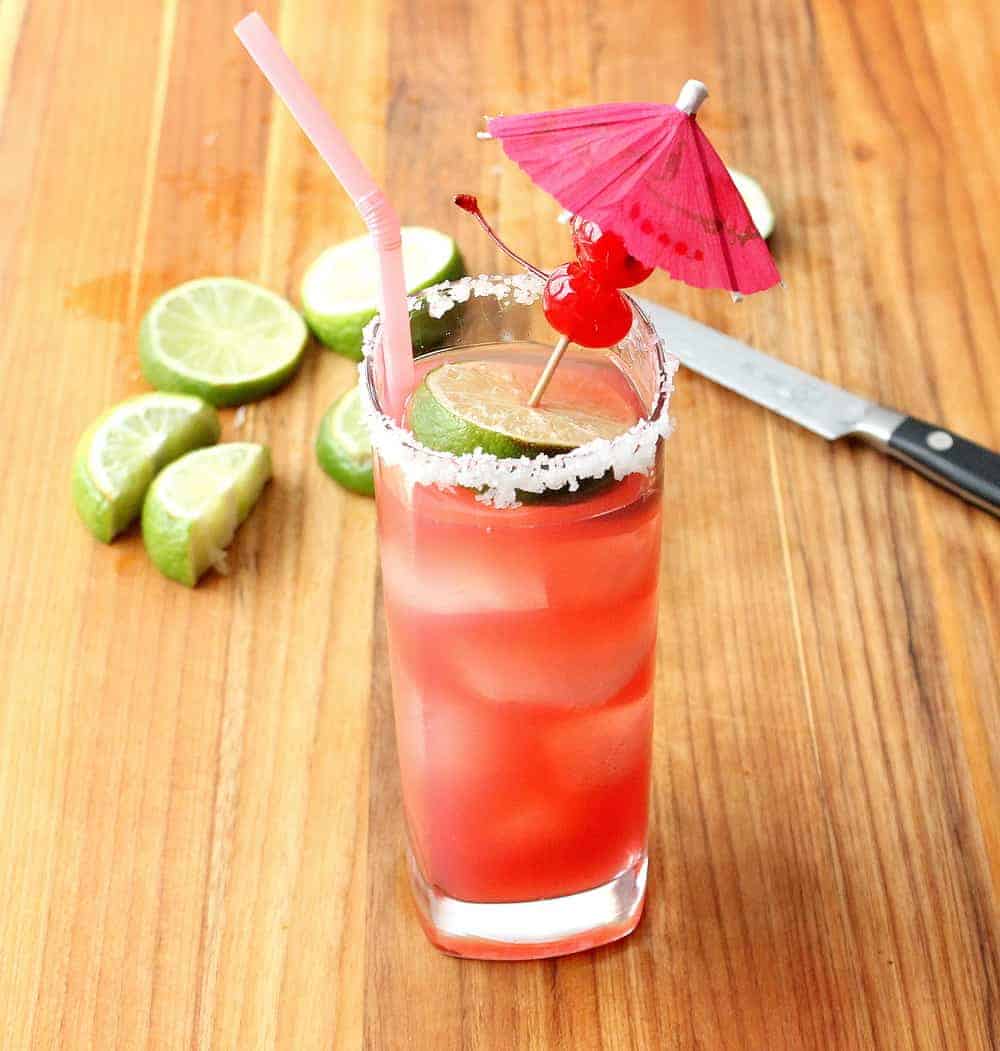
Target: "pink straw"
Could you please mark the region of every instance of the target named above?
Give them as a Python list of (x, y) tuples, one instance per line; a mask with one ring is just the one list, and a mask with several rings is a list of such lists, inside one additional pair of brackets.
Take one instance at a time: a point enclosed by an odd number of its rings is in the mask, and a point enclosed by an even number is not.
[(379, 255), (381, 278), (380, 292), (382, 365), (384, 372), (386, 407), (390, 415), (400, 419), (404, 398), (413, 385), (413, 365), (405, 280), (402, 261), (400, 223), (395, 211), (363, 163), (323, 108), (262, 18), (254, 11), (234, 26), (236, 35), (351, 198), (368, 228)]

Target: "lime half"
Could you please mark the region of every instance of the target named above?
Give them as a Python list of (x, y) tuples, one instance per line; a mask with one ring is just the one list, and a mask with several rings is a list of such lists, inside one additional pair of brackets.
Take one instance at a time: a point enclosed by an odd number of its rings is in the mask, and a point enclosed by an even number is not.
[(356, 386), (343, 393), (324, 414), (316, 439), (316, 454), (320, 465), (327, 474), (346, 488), (364, 495), (373, 496), (372, 449), (368, 432), (363, 419), (359, 392)]
[(610, 417), (580, 409), (557, 407), (528, 407), (527, 402), (534, 379), (496, 362), (471, 361), (444, 364), (429, 372), (415, 391), (411, 402), (410, 424), (415, 437), (427, 447), (460, 455), (478, 450), (504, 458), (564, 452), (598, 438), (611, 439), (626, 430), (635, 421)]
[[(377, 254), (368, 234), (328, 248), (313, 262), (304, 275), (301, 292), (304, 313), (309, 325), (319, 340), (331, 349), (355, 360), (361, 360), (362, 330), (377, 310), (380, 279)], [(411, 293), (442, 281), (457, 279), (465, 274), (464, 264), (454, 239), (429, 227), (402, 227), (402, 253), (407, 290)]]
[(759, 183), (748, 175), (735, 169), (729, 169), (729, 173), (737, 189), (744, 200), (753, 222), (762, 238), (767, 239), (772, 234), (775, 224), (774, 212), (770, 202)]
[(240, 524), (246, 519), (271, 474), (271, 459), (267, 446), (251, 443), (227, 443), (188, 453), (163, 470), (150, 487), (142, 509), (143, 540), (151, 560), (169, 578), (192, 587), (210, 567), (225, 569), (225, 552)]
[(249, 282), (235, 278), (211, 277), (183, 283), (160, 296), (152, 305), (143, 319), (140, 332), (140, 359), (143, 372), (152, 385), (160, 389), (195, 394), (216, 406), (236, 405), (261, 398), (284, 384), (299, 367), (308, 335), (305, 323), (295, 309), (280, 296)]
[(75, 505), (84, 523), (98, 539), (108, 542), (129, 525), (138, 514), (147, 488), (159, 469), (189, 450), (217, 442), (220, 432), (219, 417), (212, 407), (198, 397), (164, 393), (150, 393), (127, 400), (101, 415), (84, 433), (77, 444), (72, 472), (72, 488)]

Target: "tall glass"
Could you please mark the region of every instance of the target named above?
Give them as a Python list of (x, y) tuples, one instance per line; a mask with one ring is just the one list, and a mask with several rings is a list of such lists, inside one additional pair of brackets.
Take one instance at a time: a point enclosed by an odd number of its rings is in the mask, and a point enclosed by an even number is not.
[[(635, 306), (633, 325), (626, 339), (609, 351), (571, 351), (560, 364), (546, 398), (564, 405), (627, 413), (640, 421), (618, 438), (534, 462), (496, 459), (478, 452), (461, 458), (427, 449), (381, 414), (377, 321), (367, 334), (361, 385), (373, 438), (377, 511), (397, 741), (409, 838), (409, 863), (416, 902), (429, 939), (445, 952), (479, 958), (524, 959), (578, 951), (623, 937), (637, 925), (644, 904), (661, 511), (662, 445), (670, 427), (667, 409), (674, 368), (646, 317)], [(537, 376), (554, 339), (538, 304), (539, 283), (521, 274), (514, 278), (479, 277), (439, 286), (410, 301), (418, 379), (443, 361), (476, 359)]]

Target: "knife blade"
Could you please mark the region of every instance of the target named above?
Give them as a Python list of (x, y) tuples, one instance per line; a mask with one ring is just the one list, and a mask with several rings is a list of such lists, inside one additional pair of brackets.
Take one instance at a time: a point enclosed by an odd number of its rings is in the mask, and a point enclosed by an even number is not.
[(734, 338), (661, 305), (637, 297), (636, 302), (662, 338), (668, 351), (676, 356), (685, 367), (831, 441), (846, 437), (856, 438), (897, 459), (979, 507), (1000, 517), (1000, 455), (947, 429), (858, 396), (758, 350)]

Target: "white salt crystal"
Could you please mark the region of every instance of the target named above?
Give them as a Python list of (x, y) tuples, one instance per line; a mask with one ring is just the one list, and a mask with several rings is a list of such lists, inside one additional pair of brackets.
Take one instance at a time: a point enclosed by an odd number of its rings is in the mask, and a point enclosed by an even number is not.
[[(618, 480), (632, 474), (648, 474), (653, 468), (658, 441), (668, 438), (674, 427), (667, 410), (678, 362), (668, 357), (658, 391), (664, 402), (658, 419), (643, 418), (613, 440), (596, 439), (564, 454), (500, 459), (477, 448), (474, 452), (458, 456), (423, 447), (409, 432), (375, 409), (368, 389), (365, 360), (359, 366), (359, 384), (363, 414), (375, 450), (385, 465), (399, 467), (408, 485), (432, 485), (444, 489), (463, 487), (480, 490), (475, 499), (500, 509), (518, 506), (517, 490), (536, 493), (566, 488), (576, 492), (582, 480), (601, 477), (610, 469)], [(439, 318), (468, 298), (491, 296), (501, 301), (513, 297), (516, 302), (532, 303), (540, 296), (544, 281), (535, 274), (525, 273), (506, 278), (490, 275), (463, 278), (455, 282), (438, 285), (408, 300), (412, 310), (426, 300), (431, 317)], [(376, 317), (364, 329), (364, 354), (366, 359), (374, 353), (377, 324)]]

